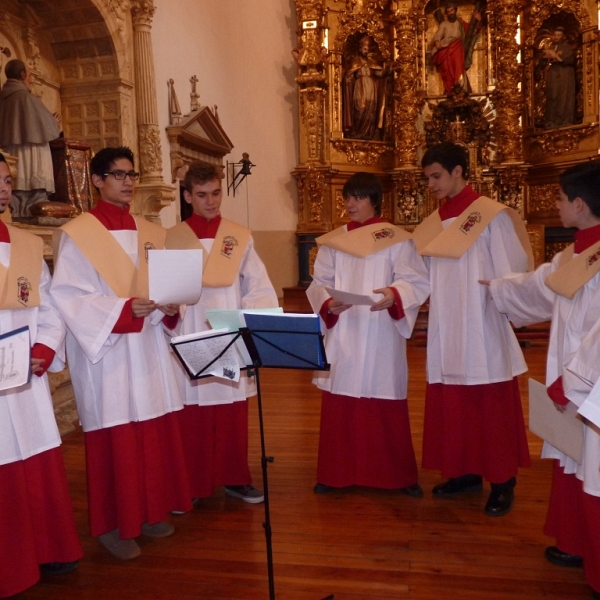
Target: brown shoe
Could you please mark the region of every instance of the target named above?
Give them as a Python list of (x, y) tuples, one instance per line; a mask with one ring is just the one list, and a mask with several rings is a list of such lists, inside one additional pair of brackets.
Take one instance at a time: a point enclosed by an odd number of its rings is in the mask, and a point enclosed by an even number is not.
[(163, 538), (171, 536), (175, 531), (174, 526), (168, 523), (164, 522), (159, 522), (154, 524), (143, 523), (141, 529), (143, 534), (149, 537), (156, 538)]
[(122, 560), (130, 560), (138, 557), (141, 555), (141, 551), (138, 545), (134, 539), (120, 539), (118, 529), (115, 529), (98, 537), (99, 543), (113, 555), (113, 556)]

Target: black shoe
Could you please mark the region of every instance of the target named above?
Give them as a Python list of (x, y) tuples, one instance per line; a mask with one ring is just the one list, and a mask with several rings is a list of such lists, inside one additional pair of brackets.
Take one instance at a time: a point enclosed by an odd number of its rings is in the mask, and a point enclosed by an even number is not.
[(482, 483), (482, 476), (470, 474), (455, 478), (451, 478), (446, 482), (435, 486), (432, 491), (434, 496), (443, 498), (450, 497), (465, 493), (481, 491), (483, 486)]
[(401, 493), (414, 498), (422, 498), (424, 495), (423, 491), (421, 487), (418, 483), (416, 483), (409, 486), (398, 489)]
[(79, 565), (79, 560), (69, 562), (53, 562), (41, 564), (39, 566), (41, 572), (45, 574), (57, 575), (69, 573), (75, 570)]
[(319, 483), (317, 483), (314, 487), (314, 493), (317, 494), (325, 494), (333, 491), (337, 489), (337, 488), (323, 484)]
[(556, 565), (566, 567), (583, 567), (583, 558), (580, 556), (562, 552), (558, 547), (554, 546), (552, 547), (547, 547), (544, 554), (546, 559), (550, 562)]
[(506, 482), (499, 484), (491, 484), (492, 489), (484, 510), (485, 513), (489, 516), (504, 516), (511, 510), (514, 499), (514, 488), (516, 484), (516, 478), (513, 477)]

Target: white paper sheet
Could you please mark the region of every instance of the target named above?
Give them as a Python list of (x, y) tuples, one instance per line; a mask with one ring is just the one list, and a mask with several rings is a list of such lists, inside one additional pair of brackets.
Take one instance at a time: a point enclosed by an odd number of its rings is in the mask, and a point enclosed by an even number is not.
[(363, 305), (372, 306), (377, 302), (372, 297), (365, 295), (361, 295), (342, 291), (327, 287), (325, 289), (333, 299), (348, 305)]
[(275, 308), (270, 308), (246, 310), (240, 309), (206, 309), (205, 315), (211, 326), (215, 329), (226, 329), (230, 331), (237, 331), (240, 327), (245, 325), (242, 312), (251, 312), (255, 314), (274, 314), (283, 313), (283, 308), (277, 307)]
[(5, 390), (15, 388), (28, 383), (31, 375), (31, 360), (30, 335), (28, 327), (23, 327), (0, 336), (0, 390)]
[[(198, 373), (217, 357), (232, 340), (233, 335), (218, 335), (224, 333), (228, 333), (227, 330), (211, 330), (172, 338), (171, 342), (176, 345), (180, 357), (186, 364), (192, 373)], [(209, 375), (237, 382), (240, 378), (240, 358), (239, 353), (234, 344), (201, 375)]]
[(202, 268), (203, 254), (201, 249), (192, 249), (188, 250), (148, 250), (149, 290), (150, 299), (161, 305), (170, 304), (194, 304), (198, 302), (202, 289)]
[(562, 452), (566, 454), (577, 462), (581, 464), (583, 444), (583, 424), (580, 417), (577, 413), (578, 408), (571, 401), (564, 412), (557, 411), (547, 393), (546, 386), (532, 379), (529, 379), (529, 429), (536, 435), (540, 437)]

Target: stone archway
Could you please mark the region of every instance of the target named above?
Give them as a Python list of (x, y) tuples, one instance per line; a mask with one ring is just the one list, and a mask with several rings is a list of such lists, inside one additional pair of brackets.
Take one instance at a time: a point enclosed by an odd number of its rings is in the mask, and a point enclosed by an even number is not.
[(105, 146), (123, 143), (136, 147), (137, 137), (133, 115), (134, 97), (131, 40), (131, 19), (127, 18), (126, 7), (129, 3), (97, 0), (7, 0), (0, 23), (0, 39), (5, 38), (14, 56), (26, 61), (35, 75), (34, 93), (40, 95), (49, 107), (62, 115), (64, 132), (67, 137), (85, 140), (96, 150)]

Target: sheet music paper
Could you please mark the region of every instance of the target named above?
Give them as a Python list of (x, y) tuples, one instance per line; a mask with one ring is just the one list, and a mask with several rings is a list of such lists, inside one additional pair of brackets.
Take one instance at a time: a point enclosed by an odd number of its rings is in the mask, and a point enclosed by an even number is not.
[(280, 314), (284, 312), (282, 307), (270, 308), (246, 310), (242, 309), (206, 309), (205, 315), (211, 326), (215, 329), (226, 329), (230, 331), (238, 331), (241, 326), (245, 326), (245, 322), (243, 318), (243, 312), (249, 312), (255, 314)]
[(148, 250), (149, 290), (150, 299), (161, 305), (170, 304), (184, 305), (188, 304), (192, 305), (197, 303), (200, 297), (202, 289), (202, 268), (203, 254), (201, 249), (191, 249), (187, 250)]
[[(177, 345), (177, 351), (180, 357), (186, 364), (191, 372), (197, 374), (217, 356), (221, 353), (232, 340), (232, 335), (218, 335), (229, 332), (225, 329), (211, 330), (172, 338), (171, 343)], [(217, 360), (206, 370), (201, 375), (211, 375), (232, 381), (238, 382), (240, 378), (240, 359), (239, 352), (234, 344)]]
[(370, 306), (374, 305), (376, 301), (371, 296), (356, 294), (327, 287), (325, 289), (333, 299), (348, 305), (365, 305)]
[(23, 385), (29, 382), (31, 375), (31, 352), (29, 327), (27, 326), (9, 332), (0, 336), (0, 390), (5, 390), (15, 388)]
[(581, 464), (583, 443), (583, 424), (580, 417), (577, 413), (578, 407), (571, 402), (567, 405), (565, 412), (557, 411), (547, 393), (546, 386), (532, 379), (529, 379), (529, 429), (534, 433), (577, 462)]

